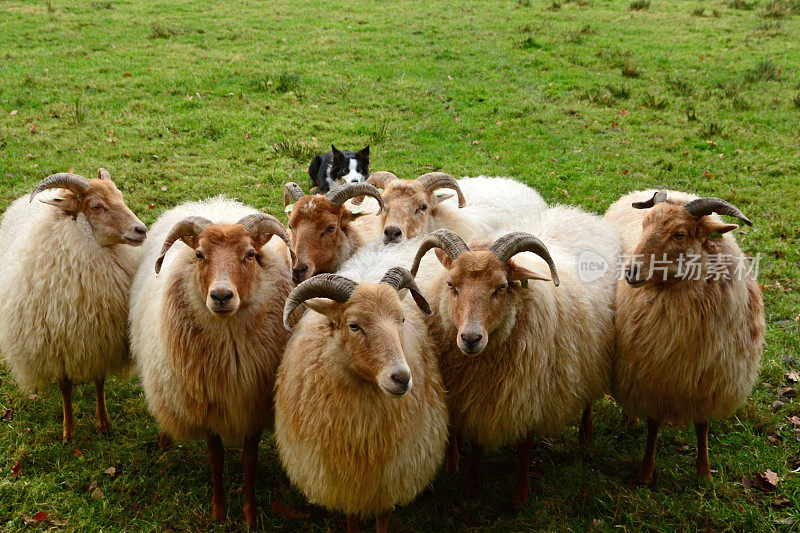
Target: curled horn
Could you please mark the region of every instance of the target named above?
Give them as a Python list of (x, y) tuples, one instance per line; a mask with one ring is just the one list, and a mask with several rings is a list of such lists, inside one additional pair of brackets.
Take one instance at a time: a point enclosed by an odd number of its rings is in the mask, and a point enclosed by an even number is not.
[(666, 202), (667, 200), (667, 192), (664, 190), (660, 190), (655, 193), (651, 199), (646, 201), (640, 202), (636, 202), (632, 203), (632, 207), (638, 209), (643, 209), (650, 208), (659, 203)]
[(411, 275), (416, 276), (422, 257), (432, 248), (441, 248), (451, 259), (455, 260), (460, 254), (469, 250), (469, 248), (457, 234), (447, 229), (440, 229), (427, 235), (419, 247), (410, 271)]
[(166, 238), (159, 256), (156, 261), (155, 266), (156, 275), (159, 273), (166, 254), (175, 241), (191, 236), (196, 236), (202, 233), (206, 227), (213, 223), (204, 217), (194, 216), (190, 216), (177, 223), (172, 229)]
[(343, 304), (347, 301), (358, 284), (342, 276), (334, 274), (319, 274), (301, 283), (292, 291), (288, 297), (284, 307), (283, 321), (286, 329), (291, 333), (291, 329), (289, 320), (294, 310), (307, 300), (314, 298), (327, 298)]
[(385, 189), (388, 182), (399, 179), (396, 175), (390, 172), (386, 171), (377, 171), (379, 172), (372, 173), (366, 181), (378, 188)]
[(697, 199), (685, 204), (685, 209), (692, 215), (696, 217), (700, 217), (715, 213), (732, 216), (738, 218), (751, 227), (752, 223), (738, 208), (726, 201), (718, 198), (709, 197)]
[(503, 264), (515, 255), (522, 252), (532, 252), (538, 255), (545, 260), (549, 267), (554, 285), (558, 286), (560, 283), (556, 268), (548, 250), (541, 240), (529, 233), (523, 232), (512, 232), (497, 239), (489, 248), (498, 258)]
[(427, 191), (431, 192), (437, 189), (446, 188), (454, 190), (458, 196), (459, 204), (459, 208), (463, 208), (466, 204), (466, 202), (462, 192), (456, 180), (448, 174), (443, 172), (434, 172), (430, 173), (426, 173), (415, 180), (424, 186)]
[(284, 206), (288, 205), (293, 201), (297, 201), (305, 195), (305, 194), (298, 184), (294, 182), (289, 182), (285, 184), (284, 189), (283, 198), (284, 196)]
[(104, 168), (99, 168), (98, 173), (98, 179), (109, 179), (110, 181), (110, 173)]
[(342, 205), (349, 199), (364, 195), (370, 196), (376, 199), (379, 205), (379, 210), (376, 215), (380, 214), (385, 208), (383, 200), (380, 193), (375, 186), (364, 182), (358, 183), (346, 184), (327, 193), (325, 197), (334, 204), (338, 205)]
[(32, 192), (30, 198), (31, 203), (35, 195), (45, 190), (53, 188), (60, 188), (67, 189), (76, 194), (85, 194), (89, 187), (89, 181), (85, 178), (79, 175), (71, 173), (58, 173), (49, 176), (40, 182)]
[(421, 293), (410, 271), (402, 267), (397, 266), (390, 269), (385, 273), (380, 283), (385, 283), (392, 287), (396, 290), (409, 289), (416, 304), (423, 313), (428, 316), (432, 316), (432, 311), (428, 303)]
[(255, 213), (241, 218), (237, 223), (242, 225), (246, 231), (254, 237), (259, 236), (265, 244), (275, 234), (284, 241), (291, 255), (292, 262), (295, 262), (295, 255), (287, 232), (282, 224), (274, 216), (264, 213)]

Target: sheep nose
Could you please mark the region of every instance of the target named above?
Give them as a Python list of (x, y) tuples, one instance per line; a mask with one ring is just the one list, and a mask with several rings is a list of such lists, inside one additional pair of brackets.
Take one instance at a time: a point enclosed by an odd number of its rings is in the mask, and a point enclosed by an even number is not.
[(226, 303), (233, 298), (233, 293), (230, 289), (222, 288), (215, 288), (210, 293), (210, 297), (217, 303), (222, 304)]
[(146, 236), (147, 230), (145, 226), (141, 225), (134, 228), (134, 232), (139, 235)]
[(392, 243), (399, 242), (402, 236), (402, 230), (397, 226), (387, 226), (384, 230), (384, 234), (383, 239), (384, 243)]
[(305, 279), (305, 275), (308, 270), (308, 265), (303, 265), (292, 270), (292, 278), (295, 283), (299, 283)]
[(635, 280), (637, 278), (639, 269), (637, 265), (632, 265), (626, 269), (625, 276), (626, 281), (630, 283), (631, 282)]
[(460, 336), (465, 346), (469, 349), (474, 348), (481, 340), (483, 336), (481, 333), (471, 332), (473, 333), (462, 333)]
[(401, 388), (404, 389), (407, 387), (411, 376), (409, 371), (405, 370), (401, 370), (395, 372), (391, 374), (391, 380)]

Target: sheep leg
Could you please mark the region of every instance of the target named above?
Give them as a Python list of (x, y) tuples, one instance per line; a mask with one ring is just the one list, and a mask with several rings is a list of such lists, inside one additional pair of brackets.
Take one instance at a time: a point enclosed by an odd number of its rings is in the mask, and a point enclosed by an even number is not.
[(447, 471), (450, 476), (454, 476), (458, 473), (460, 456), (459, 451), (459, 440), (460, 436), (454, 432), (450, 438), (448, 449), (447, 462)]
[(699, 477), (711, 480), (712, 476), (708, 454), (708, 422), (695, 423), (697, 446), (697, 459), (696, 464), (697, 474)]
[(483, 449), (478, 443), (472, 442), (470, 471), (467, 483), (467, 498), (472, 499), (476, 497), (480, 491), (482, 483), (481, 477), (481, 462)]
[(223, 489), (223, 469), (225, 452), (219, 435), (211, 434), (207, 438), (207, 444), (212, 477), (212, 515), (215, 521), (224, 521), (226, 518), (226, 501)]
[(164, 451), (171, 449), (173, 445), (173, 441), (167, 433), (161, 430), (158, 435), (158, 446), (159, 450)]
[(260, 438), (260, 431), (245, 438), (242, 454), (242, 464), (244, 472), (244, 492), (243, 515), (248, 526), (252, 527), (256, 526), (257, 506), (255, 496), (255, 489), (258, 466), (258, 449)]
[(594, 430), (591, 403), (584, 409), (579, 428), (578, 436), (581, 444), (586, 447), (590, 446), (592, 441)]
[(94, 380), (96, 391), (96, 416), (98, 423), (99, 431), (104, 434), (107, 434), (111, 428), (111, 424), (107, 413), (104, 390), (105, 382), (105, 378), (98, 378)]
[(515, 491), (512, 502), (513, 509), (517, 512), (524, 504), (528, 502), (530, 496), (529, 485), (529, 475), (530, 453), (534, 443), (534, 437), (533, 433), (529, 433), (523, 441), (518, 446), (519, 457), (518, 470), (518, 477)]
[(62, 438), (63, 442), (68, 442), (72, 440), (74, 432), (74, 425), (72, 401), (72, 381), (68, 378), (63, 378), (58, 384), (62, 396), (63, 416), (63, 433)]
[(389, 519), (390, 519), (391, 511), (387, 511), (377, 516), (376, 517), (376, 533), (388, 533)]
[(357, 515), (347, 515), (347, 533), (359, 533), (359, 521)]
[(647, 422), (647, 441), (645, 453), (636, 480), (640, 484), (649, 484), (653, 482), (654, 478), (656, 451), (656, 443), (660, 422), (654, 419), (648, 417)]

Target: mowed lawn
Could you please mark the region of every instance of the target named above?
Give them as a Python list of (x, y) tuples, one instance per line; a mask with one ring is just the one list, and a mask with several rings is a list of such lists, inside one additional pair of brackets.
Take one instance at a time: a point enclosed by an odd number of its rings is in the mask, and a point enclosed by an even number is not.
[[(736, 204), (756, 225), (736, 232), (744, 250), (759, 257), (768, 325), (762, 371), (750, 400), (732, 418), (711, 423), (710, 445), (714, 482), (701, 482), (694, 476), (694, 430), (665, 428), (661, 433), (656, 488), (636, 488), (630, 482), (644, 445), (644, 426), (624, 427), (620, 409), (609, 399), (597, 406), (595, 445), (585, 452), (577, 445), (575, 427), (537, 445), (531, 470), (532, 501), (517, 514), (510, 507), (516, 460), (512, 448), (485, 457), (485, 491), (473, 502), (463, 498), (464, 473), (451, 480), (444, 472), (412, 505), (395, 510), (390, 523), (395, 531), (478, 530), (798, 530), (800, 518), (800, 403), (798, 399), (800, 279), (800, 1), (561, 0), (343, 2), (282, 0), (269, 2), (75, 1), (0, 2), (0, 210), (49, 174), (71, 169), (90, 178), (105, 166), (141, 219), (150, 225), (162, 211), (184, 201), (226, 193), (282, 218), (281, 189), (289, 179), (308, 187), (306, 169), (311, 156), (334, 143), (349, 150), (371, 145), (372, 170), (390, 170), (407, 179), (439, 168), (455, 175), (511, 175), (537, 188), (548, 201), (575, 204), (599, 213), (629, 189), (660, 186), (724, 198)], [(60, 396), (54, 386), (33, 396), (20, 391), (0, 365), (0, 531), (56, 527), (68, 530), (242, 530), (239, 453), (230, 447), (225, 465), (230, 519), (223, 526), (212, 523), (204, 442), (184, 443), (163, 454), (156, 448), (157, 429), (136, 379), (111, 380), (107, 393), (114, 432), (103, 438), (95, 428), (93, 386), (76, 387), (76, 441), (62, 445)], [(288, 484), (269, 436), (261, 441), (258, 524), (265, 529), (333, 531), (344, 528), (344, 517), (310, 505)], [(775, 490), (756, 479), (770, 470), (779, 478)]]

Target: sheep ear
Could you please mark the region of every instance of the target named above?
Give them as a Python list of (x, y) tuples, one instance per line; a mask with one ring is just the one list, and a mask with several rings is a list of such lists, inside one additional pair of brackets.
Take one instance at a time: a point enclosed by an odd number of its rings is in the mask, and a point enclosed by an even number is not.
[(71, 215), (75, 216), (80, 210), (80, 204), (75, 193), (67, 192), (62, 196), (56, 197), (49, 199), (42, 199), (40, 202), (54, 206)]
[(435, 248), (434, 251), (437, 257), (440, 262), (446, 269), (450, 270), (452, 267), (452, 259), (448, 256), (446, 252), (439, 248)]
[(454, 194), (450, 193), (443, 193), (441, 194), (434, 194), (433, 197), (433, 203), (436, 204), (440, 203), (454, 196)]
[(707, 220), (702, 220), (701, 225), (702, 231), (710, 238), (720, 238), (724, 234), (734, 230), (740, 227), (736, 224), (729, 224)]
[(340, 226), (345, 226), (351, 223), (357, 219), (363, 216), (371, 214), (369, 212), (358, 209), (352, 211), (345, 207), (341, 210), (340, 219)]
[(324, 315), (334, 322), (339, 316), (339, 304), (335, 301), (324, 298), (311, 298), (313, 299), (306, 300), (303, 305), (316, 312)]
[(525, 268), (515, 264), (513, 261), (508, 261), (508, 271), (507, 276), (510, 281), (521, 281), (523, 286), (527, 287), (527, 280), (552, 281), (551, 277), (544, 276)]

